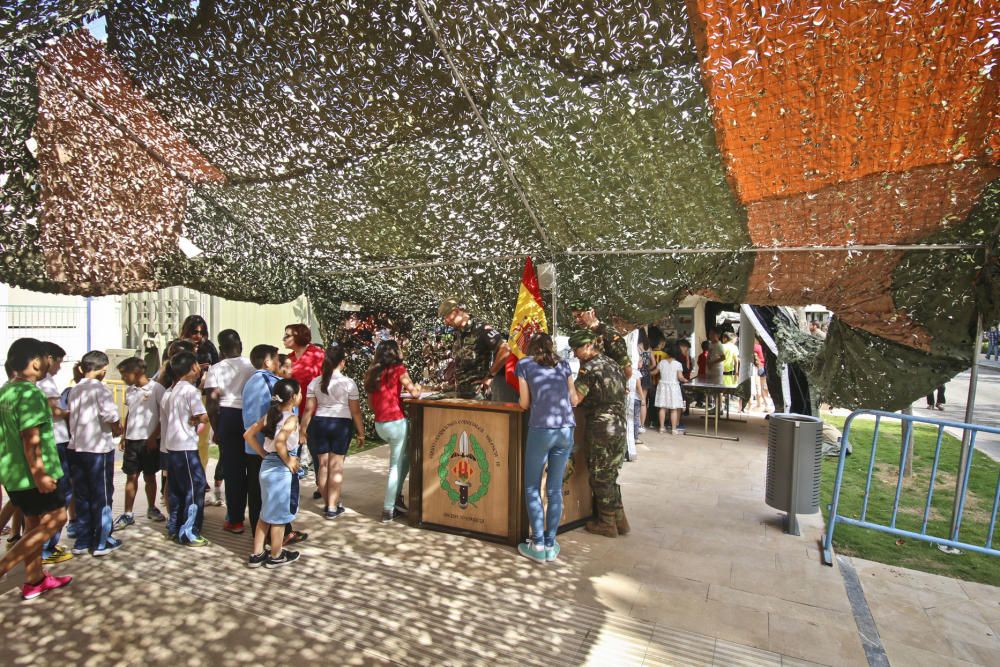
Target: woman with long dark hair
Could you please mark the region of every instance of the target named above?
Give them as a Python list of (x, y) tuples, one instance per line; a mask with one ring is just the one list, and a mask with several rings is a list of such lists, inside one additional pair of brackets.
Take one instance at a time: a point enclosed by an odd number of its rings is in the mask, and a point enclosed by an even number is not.
[[(277, 567), (298, 560), (299, 553), (282, 548), (285, 526), (294, 520), (295, 514), (291, 508), (291, 491), (292, 477), (298, 472), (299, 426), (294, 410), (301, 398), (301, 392), (297, 381), (289, 379), (283, 379), (276, 382), (272, 389), (272, 399), (268, 413), (244, 432), (244, 441), (263, 458), (259, 475), (262, 499), (261, 513), (254, 534), (253, 551), (247, 562), (249, 567)], [(264, 548), (266, 538), (270, 540), (271, 550), (269, 555)], [(257, 440), (257, 433), (263, 433), (265, 438), (263, 446)]]
[(194, 314), (186, 317), (182, 324), (179, 337), (189, 341), (194, 345), (196, 357), (201, 356), (199, 360), (203, 367), (213, 365), (219, 362), (220, 356), (215, 344), (211, 341), (207, 323), (201, 315)]
[(335, 344), (327, 348), (321, 374), (309, 384), (306, 393), (306, 409), (300, 421), (300, 443), (310, 446), (316, 468), (316, 482), (325, 504), (324, 518), (335, 519), (344, 512), (341, 493), (345, 460), (352, 436), (356, 431), (359, 444), (364, 445), (365, 433), (358, 388), (354, 380), (343, 375), (347, 354), (342, 346)]
[[(537, 561), (555, 561), (560, 548), (555, 539), (562, 513), (563, 475), (573, 446), (575, 422), (573, 408), (579, 401), (569, 364), (557, 356), (552, 338), (546, 333), (535, 333), (528, 342), (527, 355), (518, 362), (515, 370), (519, 383), (519, 402), (522, 408), (530, 411), (525, 454), (525, 497), (530, 529), (529, 541), (518, 546), (519, 552), (527, 558)], [(547, 508), (543, 509), (541, 494), (542, 475), (547, 466), (546, 486)]]
[(404, 389), (414, 396), (419, 396), (421, 388), (413, 383), (409, 375), (397, 341), (389, 339), (381, 342), (375, 350), (373, 362), (366, 373), (364, 383), (370, 407), (374, 410), (376, 431), (380, 437), (388, 442), (390, 450), (390, 465), (383, 506), (382, 523), (388, 523), (397, 515), (407, 511), (402, 495), (402, 485), (409, 469), (409, 461), (405, 446), (408, 429), (408, 423), (403, 410), (401, 394)]
[[(193, 314), (186, 317), (181, 326), (180, 338), (190, 342), (194, 347), (194, 354), (202, 372), (201, 378), (197, 384), (201, 389), (201, 381), (209, 368), (220, 362), (220, 355), (216, 346), (210, 339), (209, 329), (206, 321), (201, 315)], [(206, 504), (217, 506), (222, 506), (222, 492), (223, 468), (221, 464), (217, 464), (214, 473), (214, 491), (211, 497), (206, 499)], [(209, 440), (211, 433), (210, 429), (206, 428), (199, 432), (198, 452), (203, 468), (207, 470), (209, 455)], [(208, 493), (210, 489), (206, 486), (205, 492)]]

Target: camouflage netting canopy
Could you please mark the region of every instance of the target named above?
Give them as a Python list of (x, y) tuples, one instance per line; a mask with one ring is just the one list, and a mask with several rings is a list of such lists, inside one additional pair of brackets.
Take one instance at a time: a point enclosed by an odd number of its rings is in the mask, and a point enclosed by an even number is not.
[[(840, 405), (898, 407), (969, 365), (976, 322), (1000, 319), (995, 249), (1000, 216), (999, 14), (991, 0), (851, 2), (680, 0), (290, 0), (282, 3), (205, 0), (0, 0), (0, 196), (0, 280), (33, 289), (82, 294), (123, 293), (180, 284), (234, 299), (279, 303), (305, 292), (328, 320), (343, 300), (403, 313), (426, 314), (443, 294), (463, 290), (479, 312), (501, 323), (511, 316), (523, 256), (556, 263), (562, 302), (584, 294), (597, 300), (602, 316), (639, 322), (666, 315), (687, 295), (762, 305), (824, 304), (837, 314), (828, 343), (813, 361), (810, 376), (827, 399)], [(97, 17), (105, 21), (106, 43), (84, 28)], [(184, 241), (204, 251), (192, 259), (178, 249)]]

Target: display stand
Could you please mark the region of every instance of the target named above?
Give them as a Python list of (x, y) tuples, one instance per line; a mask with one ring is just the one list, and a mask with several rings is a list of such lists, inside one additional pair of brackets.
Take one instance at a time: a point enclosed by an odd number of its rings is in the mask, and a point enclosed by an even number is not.
[[(486, 540), (515, 544), (526, 539), (528, 530), (524, 498), (524, 453), (526, 430), (524, 411), (517, 404), (459, 399), (424, 400), (411, 399), (406, 401), (410, 422), (409, 450), (411, 461), (409, 492), (409, 521), (414, 526), (471, 536)], [(587, 476), (585, 448), (578, 435), (571, 469), (564, 478), (564, 511), (560, 531), (575, 527), (590, 518), (593, 506)]]

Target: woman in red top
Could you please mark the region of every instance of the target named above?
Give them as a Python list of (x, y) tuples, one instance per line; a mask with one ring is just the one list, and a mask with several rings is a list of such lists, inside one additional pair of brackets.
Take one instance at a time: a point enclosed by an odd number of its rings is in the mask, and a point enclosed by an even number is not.
[[(286, 325), (283, 338), (283, 345), (292, 351), (287, 357), (292, 362), (291, 377), (297, 381), (302, 389), (302, 398), (298, 408), (299, 419), (304, 415), (307, 401), (306, 389), (313, 379), (321, 375), (325, 354), (322, 348), (311, 343), (312, 336), (310, 328), (304, 323)], [(316, 462), (317, 458), (310, 447), (309, 451), (311, 460)], [(314, 500), (323, 497), (317, 489), (313, 494)], [(297, 498), (297, 490), (292, 494)]]
[(756, 336), (754, 346), (754, 363), (753, 386), (755, 400), (754, 407), (758, 409), (768, 410), (768, 403), (769, 393), (767, 388), (766, 375), (766, 363), (760, 336)]
[(390, 461), (387, 485), (384, 497), (382, 523), (391, 522), (396, 515), (407, 512), (402, 496), (402, 485), (410, 468), (406, 446), (408, 423), (403, 410), (401, 394), (404, 390), (415, 396), (419, 396), (421, 390), (409, 377), (398, 343), (394, 340), (385, 340), (379, 344), (375, 351), (373, 361), (365, 375), (364, 384), (370, 406), (374, 411), (376, 431), (380, 437), (388, 442), (390, 449)]
[[(325, 354), (322, 348), (311, 343), (311, 331), (307, 325), (301, 323), (286, 325), (283, 340), (285, 347), (291, 350), (289, 357), (292, 363), (292, 378), (298, 382), (300, 387), (307, 387), (312, 380), (321, 375)], [(303, 398), (299, 406), (299, 414), (303, 415), (306, 402), (306, 398), (303, 391)]]

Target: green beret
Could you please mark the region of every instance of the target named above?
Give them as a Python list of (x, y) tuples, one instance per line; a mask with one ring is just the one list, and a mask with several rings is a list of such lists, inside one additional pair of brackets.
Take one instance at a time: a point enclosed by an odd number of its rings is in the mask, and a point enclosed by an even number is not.
[(457, 308), (463, 310), (467, 310), (467, 308), (465, 300), (458, 296), (451, 296), (442, 301), (439, 307), (438, 314), (440, 318), (443, 318)]
[(571, 349), (576, 349), (592, 342), (598, 337), (595, 333), (589, 329), (574, 330), (569, 337), (569, 345)]
[(584, 298), (579, 298), (569, 302), (570, 310), (576, 312), (589, 310), (593, 308), (593, 303), (590, 299)]

